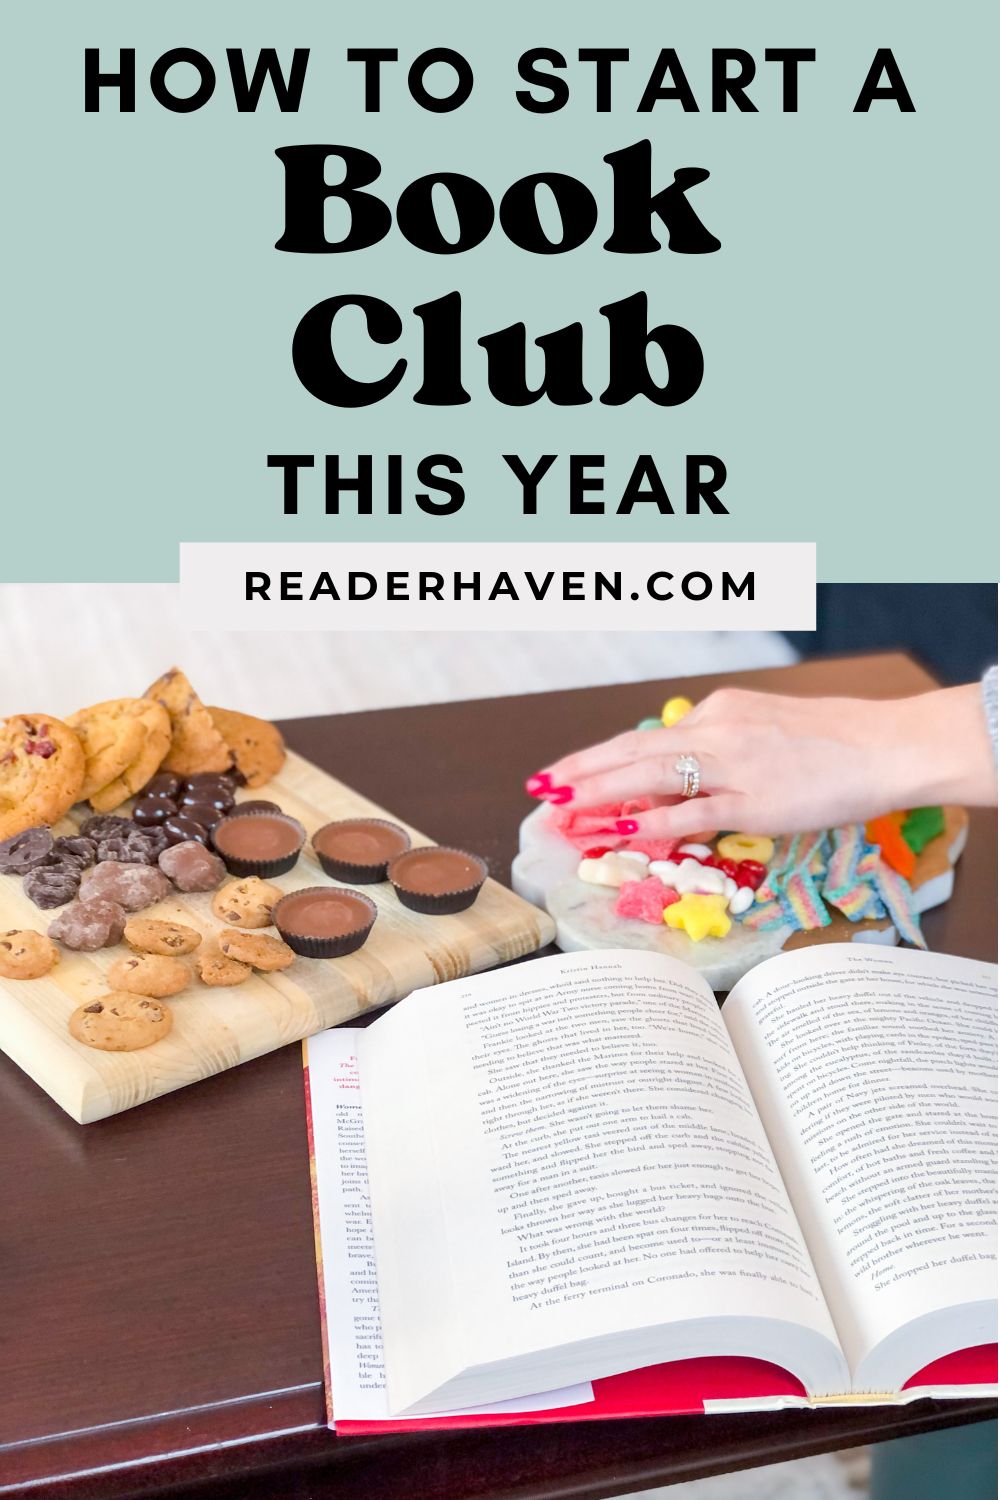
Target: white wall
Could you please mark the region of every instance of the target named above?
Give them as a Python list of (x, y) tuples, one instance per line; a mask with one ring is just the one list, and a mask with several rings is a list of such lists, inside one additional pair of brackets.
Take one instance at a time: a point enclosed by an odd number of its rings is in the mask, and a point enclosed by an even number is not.
[(181, 665), (204, 700), (277, 718), (664, 677), (669, 678), (790, 662), (796, 655), (782, 637), (765, 633), (468, 633), (368, 633), (360, 635), (289, 633), (201, 633), (188, 630), (175, 585), (0, 585), (0, 714), (46, 711), (58, 717), (92, 701), (140, 694), (168, 665)]

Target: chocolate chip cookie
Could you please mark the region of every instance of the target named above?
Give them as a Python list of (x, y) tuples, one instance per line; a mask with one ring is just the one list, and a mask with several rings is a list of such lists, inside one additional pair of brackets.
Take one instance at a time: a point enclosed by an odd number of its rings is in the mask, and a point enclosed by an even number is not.
[(50, 971), (59, 958), (58, 948), (49, 938), (34, 930), (14, 929), (0, 933), (0, 977), (25, 980), (40, 978)]
[(283, 894), (281, 889), (255, 876), (230, 882), (218, 891), (212, 902), (212, 909), (215, 915), (232, 927), (255, 929), (271, 925), (273, 907)]
[(191, 976), (188, 968), (179, 958), (145, 953), (136, 953), (117, 959), (108, 969), (108, 981), (117, 990), (154, 998), (164, 998), (178, 994), (189, 984)]
[(194, 929), (178, 922), (151, 918), (133, 917), (128, 921), (124, 931), (125, 938), (131, 947), (143, 953), (175, 957), (191, 953), (201, 945), (202, 935)]
[(264, 972), (273, 972), (285, 969), (294, 961), (295, 954), (291, 948), (280, 939), (261, 933), (243, 931), (227, 928), (218, 935), (219, 950), (225, 956)]
[(172, 1013), (168, 1006), (157, 1000), (126, 992), (112, 991), (106, 995), (77, 1008), (70, 1017), (69, 1029), (74, 1038), (92, 1048), (110, 1051), (134, 1051), (148, 1046), (168, 1035), (172, 1025)]

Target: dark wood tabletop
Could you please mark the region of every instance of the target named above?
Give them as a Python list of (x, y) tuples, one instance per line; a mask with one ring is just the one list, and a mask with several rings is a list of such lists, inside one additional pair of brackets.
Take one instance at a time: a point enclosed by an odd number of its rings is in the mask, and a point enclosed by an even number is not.
[[(986, 1418), (996, 1412), (991, 1401), (923, 1402), (905, 1408), (631, 1421), (338, 1441), (323, 1425), (322, 1371), (300, 1050), (297, 1044), (106, 1121), (79, 1127), (6, 1058), (0, 1058), (0, 1495), (96, 1500), (161, 1493), (313, 1500), (355, 1492), (383, 1500), (412, 1496), (417, 1474), (422, 1500), (463, 1500), (467, 1497), (597, 1497)], [(508, 878), (520, 820), (531, 807), (521, 789), (525, 776), (560, 752), (619, 731), (653, 712), (674, 691), (701, 698), (724, 680), (698, 678), (298, 720), (284, 725), (290, 746), (434, 838), (480, 850), (500, 881)], [(950, 903), (924, 920), (931, 947), (990, 960), (996, 959), (996, 824), (992, 813), (977, 812)], [(820, 661), (739, 675), (741, 683), (770, 690), (894, 697), (929, 688), (932, 680), (906, 656), (896, 654)]]

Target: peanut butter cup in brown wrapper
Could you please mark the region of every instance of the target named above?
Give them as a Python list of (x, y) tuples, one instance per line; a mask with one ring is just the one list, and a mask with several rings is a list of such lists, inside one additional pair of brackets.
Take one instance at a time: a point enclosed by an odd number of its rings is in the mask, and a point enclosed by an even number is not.
[(278, 901), (272, 911), (272, 919), (283, 941), (298, 954), (314, 959), (344, 957), (360, 948), (368, 938), (377, 916), (377, 908), (370, 898), (360, 892), (342, 888), (324, 887), (308, 887), (287, 894)]
[(306, 837), (306, 830), (298, 820), (281, 812), (254, 811), (242, 813), (237, 809), (215, 825), (211, 832), (212, 845), (223, 860), (229, 872), (240, 877), (255, 875), (268, 879), (290, 871), (297, 862)]
[(429, 915), (457, 914), (472, 905), (488, 875), (488, 869), (481, 857), (462, 850), (437, 845), (410, 849), (396, 856), (389, 862), (388, 877), (401, 903), (412, 910)]
[(410, 848), (410, 838), (404, 829), (395, 823), (375, 818), (353, 818), (331, 822), (318, 829), (312, 839), (312, 846), (325, 873), (331, 877), (349, 884), (370, 884), (386, 881), (388, 861)]

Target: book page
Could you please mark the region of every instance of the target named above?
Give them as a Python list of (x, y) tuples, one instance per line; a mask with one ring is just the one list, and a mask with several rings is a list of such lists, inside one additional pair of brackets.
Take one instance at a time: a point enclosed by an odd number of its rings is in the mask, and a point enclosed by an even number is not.
[[(678, 1324), (675, 1342), (630, 1359), (621, 1348), (576, 1373), (592, 1378), (668, 1358), (723, 1352), (810, 1364), (847, 1378), (831, 1322), (778, 1170), (711, 992), (687, 966), (657, 955), (616, 951), (566, 955), (418, 992), (362, 1034), (360, 1059), (390, 1394), (398, 1410), (466, 1370), (542, 1354), (564, 1384), (568, 1371), (550, 1351), (656, 1325)], [(489, 1389), (514, 1395), (518, 1374), (495, 1370)], [(760, 1324), (779, 1320), (783, 1337), (767, 1346)], [(729, 1318), (723, 1343), (716, 1325)]]
[(952, 1350), (996, 1339), (996, 971), (992, 966), (937, 954), (856, 944), (821, 945), (781, 955), (750, 974), (733, 989), (723, 1011), (794, 1204), (857, 1384), (892, 1390), (931, 1359)]
[[(339, 1029), (316, 1035), (305, 1044), (309, 1071), (310, 1116), (319, 1238), (318, 1254), (329, 1405), (334, 1421), (388, 1421), (390, 1416), (384, 1374), (382, 1340), (357, 1054), (358, 1029)], [(464, 1415), (544, 1411), (592, 1402), (592, 1385), (583, 1384), (478, 1408)]]

